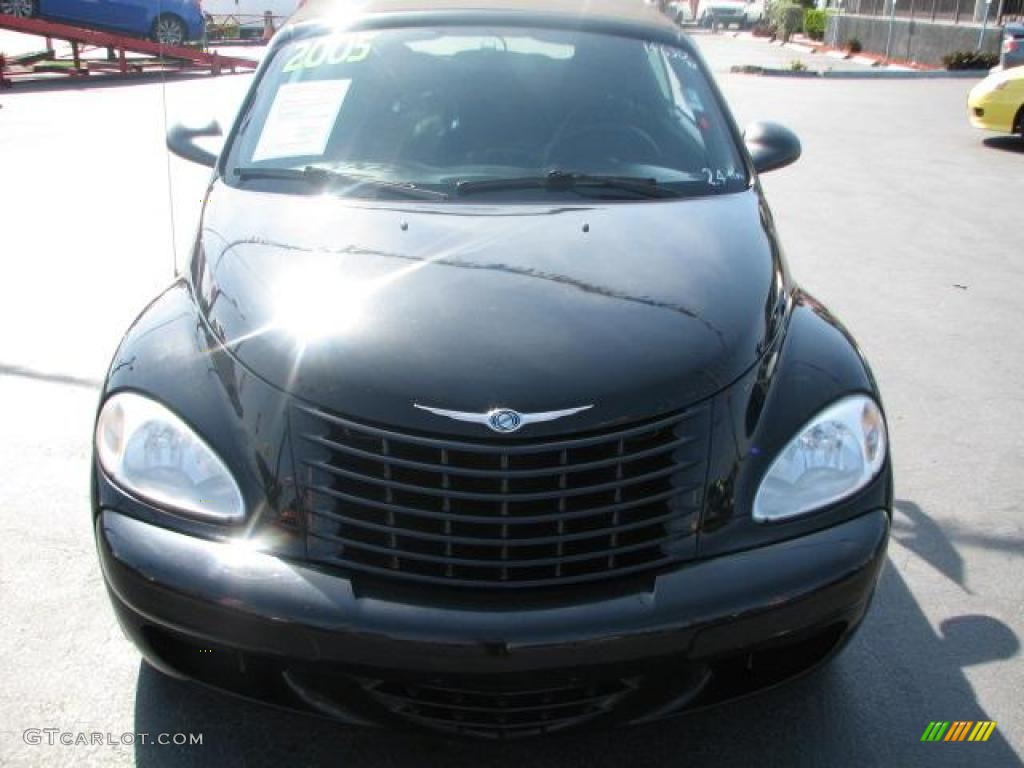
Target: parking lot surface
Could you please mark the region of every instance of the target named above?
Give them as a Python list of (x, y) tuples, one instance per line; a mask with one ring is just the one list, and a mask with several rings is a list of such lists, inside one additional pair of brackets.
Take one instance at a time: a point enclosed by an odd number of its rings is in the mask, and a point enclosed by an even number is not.
[(851, 59), (840, 59), (807, 50), (808, 46), (789, 47), (776, 43), (770, 43), (766, 38), (754, 38), (748, 33), (741, 33), (734, 29), (714, 33), (701, 29), (688, 30), (699, 45), (709, 64), (718, 72), (729, 72), (732, 67), (750, 65), (774, 69), (788, 70), (798, 61), (809, 72), (836, 71), (865, 74), (871, 74), (872, 67)]
[[(194, 766), (681, 766), (1021, 766), (1024, 753), (1021, 640), (1024, 635), (1024, 437), (1023, 261), (1020, 234), (1024, 142), (983, 136), (967, 127), (964, 104), (971, 81), (850, 81), (784, 80), (721, 74), (718, 79), (740, 122), (773, 119), (795, 128), (805, 144), (801, 162), (763, 178), (796, 278), (837, 313), (861, 341), (887, 399), (898, 497), (889, 560), (865, 627), (833, 665), (803, 680), (743, 701), (643, 728), (507, 744), (453, 742), (434, 737), (343, 728), (324, 720), (281, 712), (163, 677), (144, 666), (116, 626), (98, 571), (89, 520), (88, 461), (97, 387), (121, 334), (144, 305), (172, 279), (173, 230), (179, 254), (187, 251), (207, 174), (168, 157), (162, 148), (165, 116), (229, 114), (246, 86), (245, 77), (69, 88), (0, 93), (0, 251), (4, 256), (3, 300), (0, 304), (0, 525), (5, 543), (0, 565), (0, 765)], [(29, 728), (104, 733), (202, 733), (202, 746), (27, 744), (22, 733)], [(921, 734), (932, 720), (998, 721), (994, 735), (984, 744), (921, 743)], [(735, 53), (724, 40), (700, 40), (715, 71), (724, 72)]]

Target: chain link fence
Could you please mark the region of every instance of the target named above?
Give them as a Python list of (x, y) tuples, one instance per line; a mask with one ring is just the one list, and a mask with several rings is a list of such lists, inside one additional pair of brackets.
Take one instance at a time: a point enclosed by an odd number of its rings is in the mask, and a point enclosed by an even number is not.
[(987, 12), (989, 24), (1003, 24), (1010, 21), (1024, 20), (1024, 0), (992, 0), (991, 4), (982, 0), (896, 0), (896, 6), (893, 10), (891, 0), (845, 0), (841, 5), (842, 12), (870, 16), (893, 16), (897, 18), (960, 23), (980, 23), (984, 21)]

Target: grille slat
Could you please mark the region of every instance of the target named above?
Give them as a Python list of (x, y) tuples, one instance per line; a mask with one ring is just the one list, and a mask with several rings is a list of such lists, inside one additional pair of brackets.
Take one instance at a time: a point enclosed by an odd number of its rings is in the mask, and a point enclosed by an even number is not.
[[(501, 540), (483, 537), (460, 536), (453, 534), (451, 519), (442, 522), (444, 533), (434, 533), (404, 528), (400, 536), (442, 543), (446, 545), (446, 554), (451, 555), (451, 544), (461, 544), (500, 547), (504, 546), (513, 547), (550, 544), (558, 546), (558, 555), (562, 554), (564, 543), (611, 535), (636, 529), (660, 525), (676, 517), (676, 513), (671, 512), (657, 516), (627, 523), (617, 523), (608, 527), (573, 533), (566, 533), (566, 520), (558, 519), (555, 523), (558, 532), (551, 536), (516, 539), (511, 537)], [(351, 517), (328, 510), (321, 510), (317, 513), (335, 520), (344, 525), (376, 531), (386, 534), (392, 532), (392, 526)]]
[[(630, 462), (663, 454), (693, 442), (697, 438), (688, 436), (645, 451), (636, 452), (624, 457), (618, 457), (572, 465), (564, 465), (548, 468), (499, 471), (447, 466), (444, 462), (436, 464), (391, 457), (390, 462), (394, 465), (409, 469), (470, 477), (500, 477), (506, 475), (510, 478), (534, 478), (559, 475), (566, 473), (588, 471), (613, 466), (620, 462)], [(332, 450), (371, 460), (379, 458), (376, 454), (314, 435), (310, 435), (305, 438)]]
[[(442, 503), (443, 507), (442, 513), (447, 516), (443, 522), (444, 539), (446, 556), (451, 557), (453, 554), (453, 539), (452, 520), (450, 519), (451, 509), (451, 497), (445, 496)], [(441, 449), (441, 459), (444, 470), (442, 476), (442, 488), (446, 489), (450, 488), (450, 476), (448, 470), (449, 457), (447, 449)], [(454, 564), (450, 563), (446, 566), (445, 573), (449, 577), (454, 577)]]
[[(526, 454), (586, 447), (609, 441), (609, 436), (599, 435), (525, 444), (514, 444), (455, 441), (447, 438), (433, 438), (396, 432), (351, 421), (305, 405), (297, 405), (296, 409), (327, 423), (382, 439), (391, 439), (431, 448), (463, 451), (469, 453), (500, 455), (504, 453), (511, 455)], [(613, 432), (615, 439), (633, 437), (649, 431), (670, 427), (683, 419), (686, 415), (674, 415), (649, 423)]]
[[(466, 697), (499, 697), (504, 701), (515, 701), (525, 697), (549, 697), (577, 693), (581, 690), (557, 685), (547, 685), (535, 688), (519, 687), (493, 690), (470, 687), (464, 684), (460, 685), (432, 679), (429, 683), (422, 684), (412, 683), (402, 686), (408, 698), (420, 698), (425, 696)], [(361, 678), (360, 682), (370, 690), (382, 692), (386, 689), (388, 684), (383, 681)]]
[(591, 683), (571, 681), (560, 687), (537, 691), (452, 689), (444, 685), (390, 682), (378, 680), (357, 679), (363, 690), (386, 709), (402, 719), (440, 730), (501, 738), (506, 738), (555, 731), (595, 719), (609, 712), (639, 686), (639, 680), (620, 678)]
[(535, 587), (588, 583), (658, 569), (692, 557), (694, 524), (702, 506), (710, 417), (707, 406), (618, 428), (559, 439), (530, 440), (519, 435), (475, 442), (404, 434), (359, 423), (299, 405), (294, 410), (297, 460), (305, 467), (309, 558), (351, 572), (422, 583), (484, 588)]
[[(565, 496), (579, 496), (618, 488), (623, 486), (645, 482), (677, 473), (680, 469), (675, 466), (665, 468), (639, 476), (617, 480), (597, 485), (562, 490), (558, 489), (547, 492), (512, 494), (506, 492), (492, 493), (467, 492), (448, 489), (418, 486), (397, 482), (385, 477), (378, 478), (328, 465), (322, 462), (306, 461), (311, 466), (337, 476), (375, 485), (393, 491), (398, 490), (418, 494), (475, 501), (494, 502), (538, 501), (559, 498)], [(507, 483), (508, 478), (499, 478), (500, 482)]]
[[(608, 505), (569, 512), (562, 514), (558, 512), (541, 515), (528, 515), (509, 518), (507, 525), (525, 525), (539, 523), (576, 520), (611, 513), (617, 508), (621, 511), (672, 498), (684, 492), (697, 490), (701, 486), (697, 484), (667, 491), (620, 505)], [(385, 502), (379, 502), (344, 493), (323, 485), (310, 484), (310, 490), (345, 501), (387, 511), (389, 507)], [(393, 505), (394, 512), (441, 521), (451, 521), (450, 510), (439, 513), (419, 508), (397, 505)], [(459, 514), (457, 519), (462, 522), (488, 524), (496, 522), (494, 516)], [(324, 514), (318, 510), (316, 514)]]
[[(560, 557), (564, 555), (564, 550), (566, 539), (566, 526), (565, 513), (567, 510), (567, 500), (564, 495), (559, 497), (558, 502), (557, 539), (557, 555)], [(568, 462), (568, 451), (563, 449), (559, 454), (559, 464), (560, 468), (566, 467)], [(564, 471), (559, 474), (559, 489), (567, 489), (567, 476)], [(560, 562), (556, 567), (555, 578), (560, 578), (563, 573), (563, 568)]]
[(501, 556), (502, 562), (501, 577), (502, 581), (507, 581), (509, 577), (509, 572), (506, 562), (509, 558), (508, 540), (509, 536), (509, 527), (506, 521), (509, 515), (509, 503), (508, 499), (509, 489), (509, 480), (508, 476), (509, 462), (509, 454), (501, 454), (501, 494), (503, 498), (500, 511), (502, 519), (501, 532)]
[[(497, 563), (502, 573), (502, 580), (508, 580), (507, 572), (511, 568), (526, 568), (563, 563), (571, 563), (610, 557), (615, 555), (672, 544), (676, 540), (686, 537), (684, 533), (655, 540), (611, 549), (603, 549), (599, 552), (557, 556), (546, 558), (510, 559), (507, 554), (507, 547), (500, 541), (498, 545), (502, 547), (502, 553), (499, 560), (452, 557), (433, 555), (407, 551), (402, 554), (403, 559), (446, 564), (487, 567)], [(341, 544), (348, 548), (355, 548), (387, 555), (391, 555), (395, 548), (373, 545), (354, 539), (313, 532), (312, 536)]]
[[(389, 508), (387, 512), (387, 525), (390, 530), (389, 535), (389, 541), (390, 547), (393, 553), (397, 553), (398, 547), (397, 536), (394, 530), (395, 526), (395, 514), (393, 508), (394, 501), (393, 494), (393, 487), (387, 486), (385, 493), (385, 502)], [(382, 454), (385, 458), (389, 456), (389, 444), (387, 438), (382, 441)], [(388, 461), (384, 466), (385, 479), (390, 480), (391, 474), (391, 465)], [(397, 569), (399, 565), (398, 561), (397, 554), (392, 554), (391, 563), (392, 568)]]
[[(608, 579), (609, 574), (602, 571), (589, 573), (577, 576), (568, 576), (555, 580), (550, 578), (526, 579), (504, 582), (498, 580), (481, 582), (481, 579), (426, 575), (417, 573), (408, 580), (426, 584), (465, 587), (483, 587), (499, 590), (547, 587), (553, 584), (563, 585), (579, 585)], [(341, 561), (337, 560), (326, 560), (330, 563), (354, 572), (377, 576), (394, 578), (404, 574), (398, 574), (390, 568), (370, 565), (354, 560)], [(614, 576), (625, 576), (665, 567), (680, 562), (681, 558), (673, 555), (629, 567), (619, 567), (614, 571)]]
[(499, 719), (469, 720), (455, 717), (429, 716), (408, 707), (397, 712), (409, 720), (443, 730), (474, 733), (483, 735), (506, 736), (520, 733), (541, 732), (565, 728), (587, 721), (600, 713), (583, 713), (570, 718), (550, 716), (531, 720), (525, 719), (510, 723), (502, 723)]
[[(614, 502), (617, 508), (612, 512), (613, 528), (617, 528), (620, 523), (620, 512), (618, 508), (622, 500), (622, 486), (620, 485), (615, 488), (615, 498)], [(614, 550), (618, 542), (618, 531), (613, 531), (610, 536), (610, 541), (612, 548), (608, 560), (608, 568), (614, 568), (615, 559)], [(625, 448), (623, 439), (619, 439), (616, 448), (616, 456), (621, 459), (624, 455)], [(623, 467), (621, 461), (616, 466), (616, 482), (623, 480)]]
[[(490, 708), (480, 705), (476, 706), (472, 705), (451, 703), (437, 704), (415, 700), (419, 707), (430, 709), (443, 709), (474, 714), (492, 714), (496, 712), (505, 715), (532, 712), (536, 712), (536, 705), (516, 706), (501, 706), (494, 708)], [(562, 702), (554, 702), (544, 705), (545, 710), (549, 712), (570, 708), (585, 707), (591, 705), (605, 704), (607, 695), (596, 695)], [(408, 702), (401, 697), (385, 693), (378, 693), (381, 698), (397, 705), (409, 706)]]

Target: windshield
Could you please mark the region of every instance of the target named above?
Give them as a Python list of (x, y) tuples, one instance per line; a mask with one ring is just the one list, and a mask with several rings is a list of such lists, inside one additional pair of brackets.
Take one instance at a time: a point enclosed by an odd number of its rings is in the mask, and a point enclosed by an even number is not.
[(746, 169), (702, 69), (685, 49), (635, 39), (568, 30), (450, 28), (389, 30), (317, 37), (293, 42), (278, 50), (267, 68), (227, 158), (226, 175), (229, 184), (298, 194), (329, 186), (335, 194), (393, 198), (441, 199), (472, 195), (474, 200), (534, 201), (556, 196), (616, 199), (648, 199), (728, 193), (748, 186)]

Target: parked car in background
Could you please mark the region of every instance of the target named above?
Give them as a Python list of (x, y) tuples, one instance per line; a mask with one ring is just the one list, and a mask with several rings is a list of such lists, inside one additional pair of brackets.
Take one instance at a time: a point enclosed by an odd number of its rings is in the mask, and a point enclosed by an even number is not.
[(158, 42), (170, 45), (180, 44), (192, 40), (202, 40), (205, 34), (205, 19), (199, 0), (79, 0), (0, 0), (0, 12), (21, 17), (40, 17), (122, 32), (142, 37), (149, 37)]
[(694, 21), (694, 14), (689, 0), (680, 0), (678, 1), (669, 3), (666, 9), (668, 14), (676, 23), (681, 24), (689, 23)]
[(1024, 67), (1013, 67), (990, 75), (971, 90), (968, 100), (969, 118), (972, 125), (977, 128), (1002, 133), (1015, 133), (1024, 138)]
[(745, 15), (746, 26), (751, 27), (765, 20), (766, 16), (765, 11), (765, 4), (764, 0), (751, 0), (746, 4)]
[(698, 7), (697, 16), (698, 24), (703, 27), (711, 27), (715, 24), (722, 27), (728, 27), (734, 24), (742, 28), (747, 25), (746, 11), (748, 6), (745, 0), (703, 0)]
[(1009, 23), (1004, 27), (1000, 64), (1003, 69), (1024, 65), (1024, 23)]

